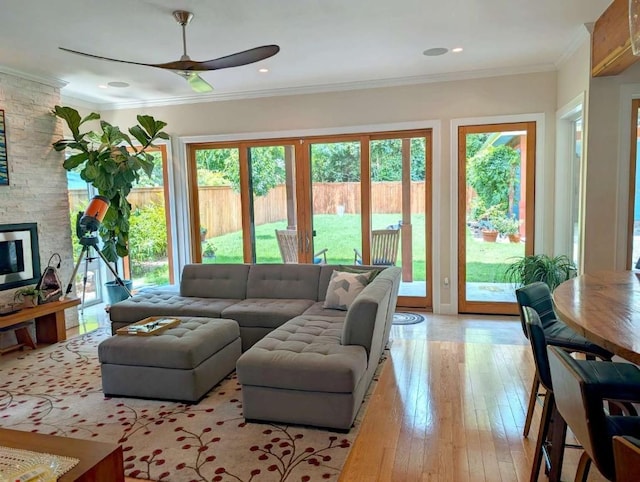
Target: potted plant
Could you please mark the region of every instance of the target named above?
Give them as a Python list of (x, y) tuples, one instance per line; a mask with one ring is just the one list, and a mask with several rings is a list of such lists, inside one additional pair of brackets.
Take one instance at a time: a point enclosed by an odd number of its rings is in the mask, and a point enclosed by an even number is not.
[(34, 287), (27, 287), (18, 289), (14, 293), (14, 302), (22, 303), (23, 308), (32, 308), (38, 305), (40, 299), (43, 293), (42, 290), (37, 289)]
[[(83, 118), (74, 108), (55, 105), (53, 113), (65, 122), (71, 133), (71, 138), (62, 138), (52, 144), (56, 151), (70, 151), (70, 156), (65, 159), (63, 166), (67, 171), (78, 170), (82, 179), (95, 187), (99, 195), (108, 199), (110, 204), (98, 231), (103, 243), (101, 250), (107, 260), (116, 264), (119, 257), (126, 257), (129, 253), (129, 234), (131, 205), (126, 198), (135, 184), (143, 173), (151, 175), (154, 165), (154, 158), (148, 151), (157, 139), (169, 139), (168, 134), (161, 130), (166, 126), (165, 122), (155, 120), (152, 116), (137, 115), (138, 124), (128, 129), (129, 133), (140, 145), (134, 145), (130, 136), (108, 122), (100, 120), (100, 131), (79, 131), (84, 123), (101, 119), (98, 113), (92, 113)], [(121, 286), (116, 285), (113, 291), (124, 291)], [(124, 296), (120, 296), (116, 301), (127, 297), (126, 291)]]
[(204, 258), (214, 259), (216, 256), (217, 248), (213, 243), (212, 241), (206, 241), (203, 246), (202, 254)]
[(510, 216), (504, 216), (498, 217), (493, 220), (493, 224), (499, 235), (504, 236), (509, 238), (510, 242), (516, 243), (520, 242), (519, 229), (520, 229), (521, 221), (515, 217), (515, 215)]
[(496, 224), (504, 215), (499, 206), (492, 206), (485, 210), (481, 217), (479, 224), (481, 227), (482, 238), (484, 242), (496, 242), (499, 233)]
[(206, 240), (206, 235), (208, 231), (206, 227), (202, 226), (200, 226), (200, 238), (202, 243), (204, 243)]
[(505, 275), (506, 280), (518, 286), (523, 286), (538, 281), (546, 283), (552, 291), (560, 284), (576, 275), (577, 269), (573, 261), (565, 255), (560, 255), (553, 257), (543, 254), (527, 255), (517, 259), (506, 268)]

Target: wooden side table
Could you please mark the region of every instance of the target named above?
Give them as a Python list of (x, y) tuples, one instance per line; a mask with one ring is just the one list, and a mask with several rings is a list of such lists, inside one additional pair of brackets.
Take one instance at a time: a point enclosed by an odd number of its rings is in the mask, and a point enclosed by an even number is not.
[(33, 308), (27, 308), (6, 316), (0, 316), (0, 329), (14, 326), (34, 318), (36, 327), (36, 343), (54, 343), (66, 340), (66, 330), (64, 310), (80, 304), (80, 299), (74, 298), (61, 300), (55, 301), (40, 305)]

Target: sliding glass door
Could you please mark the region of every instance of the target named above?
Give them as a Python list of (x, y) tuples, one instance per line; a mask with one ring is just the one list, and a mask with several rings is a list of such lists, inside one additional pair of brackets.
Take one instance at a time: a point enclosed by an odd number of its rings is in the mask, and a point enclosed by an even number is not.
[(372, 251), (372, 232), (382, 230), (398, 230), (400, 240), (392, 261), (404, 270), (400, 290), (402, 306), (429, 307), (431, 302), (430, 274), (431, 198), (431, 132), (415, 131), (256, 141), (228, 143), (195, 144), (189, 145), (191, 210), (192, 220), (193, 257), (195, 261), (235, 263), (324, 263), (340, 265), (353, 265), (380, 262)]

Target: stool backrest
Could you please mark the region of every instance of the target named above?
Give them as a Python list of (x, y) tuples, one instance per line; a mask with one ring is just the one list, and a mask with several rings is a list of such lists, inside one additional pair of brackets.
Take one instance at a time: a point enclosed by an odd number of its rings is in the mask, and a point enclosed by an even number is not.
[(604, 476), (611, 480), (614, 474), (612, 443), (607, 426), (607, 419), (599, 392), (602, 382), (587, 372), (579, 363), (610, 363), (608, 362), (579, 362), (562, 349), (554, 346), (548, 346), (547, 350), (557, 409), (579, 442)]
[(527, 337), (523, 307), (531, 307), (537, 312), (543, 327), (549, 322), (556, 320), (556, 315), (554, 309), (550, 290), (547, 284), (543, 282), (535, 282), (514, 290), (518, 304), (523, 331)]
[(528, 306), (523, 306), (523, 315), (525, 322), (525, 329), (532, 349), (534, 361), (541, 384), (548, 390), (552, 390), (552, 383), (546, 346), (547, 346), (546, 339), (540, 318), (536, 310)]

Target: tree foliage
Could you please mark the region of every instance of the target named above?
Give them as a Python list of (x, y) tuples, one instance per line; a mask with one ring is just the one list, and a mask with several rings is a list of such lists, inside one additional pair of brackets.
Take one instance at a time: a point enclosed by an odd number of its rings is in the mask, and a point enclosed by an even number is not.
[[(311, 144), (312, 182), (360, 182), (361, 158), (360, 143), (355, 141), (346, 142)], [(196, 166), (198, 174), (198, 182), (199, 186), (230, 185), (239, 193), (240, 185), (239, 167), (240, 163), (238, 149), (231, 148), (196, 150)], [(285, 157), (284, 147), (280, 146), (255, 147), (250, 149), (250, 167), (252, 188), (254, 195), (265, 196), (273, 187), (286, 183)], [(371, 178), (373, 182), (391, 181), (402, 181), (402, 139), (386, 139), (372, 142), (370, 155), (371, 169)], [(424, 138), (412, 138), (411, 143), (411, 180), (420, 181), (425, 179), (425, 153), (426, 147)]]
[(503, 145), (499, 146), (489, 146), (476, 152), (474, 156), (467, 159), (467, 180), (470, 186), (476, 191), (479, 200), (476, 206), (474, 216), (479, 217), (483, 210), (491, 207), (505, 214), (513, 212), (513, 206), (515, 191), (519, 181), (518, 177), (519, 153), (510, 146)]

